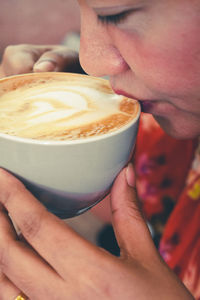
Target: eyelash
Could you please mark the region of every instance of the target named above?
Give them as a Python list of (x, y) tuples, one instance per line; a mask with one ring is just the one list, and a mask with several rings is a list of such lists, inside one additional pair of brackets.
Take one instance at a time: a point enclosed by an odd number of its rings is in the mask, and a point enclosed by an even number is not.
[(112, 24), (116, 25), (120, 23), (125, 20), (125, 18), (131, 13), (128, 11), (126, 11), (115, 15), (103, 16), (98, 15), (98, 19), (101, 23), (106, 24)]

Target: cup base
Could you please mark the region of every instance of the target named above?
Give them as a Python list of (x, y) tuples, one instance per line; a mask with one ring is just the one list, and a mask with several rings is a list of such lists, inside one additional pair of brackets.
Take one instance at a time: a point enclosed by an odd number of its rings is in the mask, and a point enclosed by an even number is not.
[(92, 207), (88, 207), (88, 208), (81, 209), (75, 213), (70, 212), (72, 213), (69, 214), (68, 212), (59, 211), (51, 210), (48, 209), (48, 211), (52, 213), (61, 219), (66, 219), (75, 217), (80, 215), (84, 213), (90, 209)]
[(104, 196), (93, 204), (85, 208), (81, 209), (77, 211), (64, 211), (48, 209), (48, 211), (52, 213), (61, 219), (67, 219), (71, 218), (76, 217), (88, 211), (89, 210), (105, 198), (109, 193), (108, 191)]

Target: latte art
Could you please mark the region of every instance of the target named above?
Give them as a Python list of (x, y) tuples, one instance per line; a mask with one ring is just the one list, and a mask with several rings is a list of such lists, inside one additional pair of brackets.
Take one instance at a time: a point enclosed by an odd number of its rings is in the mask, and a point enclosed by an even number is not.
[(28, 79), (16, 82), (11, 85), (4, 86), (0, 93), (0, 132), (20, 137), (44, 140), (71, 140), (104, 134), (118, 129), (126, 124), (136, 117), (139, 107), (138, 102), (125, 97), (114, 94), (106, 80), (93, 78), (85, 76), (77, 76), (70, 73), (68, 76), (60, 74), (57, 78), (52, 78), (45, 73), (39, 76), (30, 76)]

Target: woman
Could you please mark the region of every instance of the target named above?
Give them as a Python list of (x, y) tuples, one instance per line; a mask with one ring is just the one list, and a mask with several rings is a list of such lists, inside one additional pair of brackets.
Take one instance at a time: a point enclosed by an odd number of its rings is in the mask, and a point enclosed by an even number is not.
[[(149, 232), (138, 206), (133, 168), (130, 164), (118, 175), (111, 192), (112, 222), (121, 252), (119, 259), (85, 241), (54, 216), (47, 212), (35, 198), (12, 176), (1, 169), (0, 176), (0, 200), (1, 204), (0, 233), (0, 263), (2, 274), (2, 281), (0, 288), (2, 299), (14, 299), (20, 293), (26, 294), (29, 299), (168, 299), (195, 299), (164, 262), (155, 248)], [(199, 19), (200, 2), (196, 0), (143, 1), (111, 0), (79, 0), (82, 18), (80, 60), (83, 67), (88, 74), (99, 76), (108, 75), (112, 86), (116, 93), (127, 95), (140, 100), (144, 111), (152, 114), (162, 128), (169, 134), (176, 138), (197, 138), (200, 133), (200, 52)], [(18, 241), (7, 214), (8, 212), (21, 230), (26, 242)], [(196, 250), (199, 243), (199, 235), (190, 241)], [(200, 297), (198, 282), (197, 288), (192, 290), (196, 300)], [(199, 212), (199, 196), (197, 191), (195, 211)], [(195, 174), (194, 179), (198, 191), (199, 177)], [(48, 61), (48, 67), (52, 68), (52, 61)]]

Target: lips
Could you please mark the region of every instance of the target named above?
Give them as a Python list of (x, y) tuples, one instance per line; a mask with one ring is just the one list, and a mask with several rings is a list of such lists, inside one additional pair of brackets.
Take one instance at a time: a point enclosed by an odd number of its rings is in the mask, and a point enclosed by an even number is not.
[(148, 113), (152, 110), (153, 106), (153, 101), (147, 100), (141, 100), (136, 97), (135, 96), (124, 91), (113, 88), (113, 90), (116, 94), (125, 96), (126, 97), (131, 98), (140, 102), (141, 106), (141, 111), (144, 112)]
[(112, 87), (113, 90), (116, 94), (125, 96), (126, 97), (134, 99), (139, 101), (140, 100), (136, 97), (134, 97), (134, 95), (128, 93), (122, 90), (114, 89), (116, 88)]

